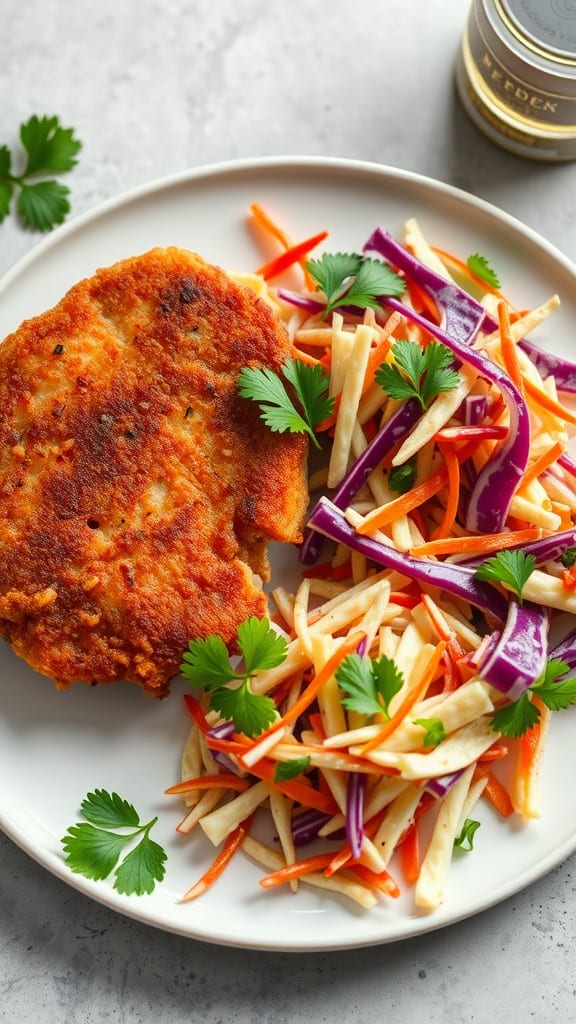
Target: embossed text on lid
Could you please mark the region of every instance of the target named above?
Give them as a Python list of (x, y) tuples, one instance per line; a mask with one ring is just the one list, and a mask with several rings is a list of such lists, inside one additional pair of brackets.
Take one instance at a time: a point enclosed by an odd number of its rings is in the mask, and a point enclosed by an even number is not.
[(576, 0), (501, 0), (502, 6), (515, 26), (527, 41), (545, 48), (551, 54), (564, 59), (568, 58), (576, 62)]

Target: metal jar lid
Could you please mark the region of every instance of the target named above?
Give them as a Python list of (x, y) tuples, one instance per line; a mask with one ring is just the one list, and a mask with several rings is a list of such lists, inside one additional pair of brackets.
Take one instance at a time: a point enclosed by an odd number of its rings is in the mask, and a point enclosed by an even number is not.
[(573, 159), (576, 155), (576, 0), (474, 0), (464, 36), (457, 79), (461, 96), (468, 111), (479, 126), (497, 141), (520, 153), (544, 159)]

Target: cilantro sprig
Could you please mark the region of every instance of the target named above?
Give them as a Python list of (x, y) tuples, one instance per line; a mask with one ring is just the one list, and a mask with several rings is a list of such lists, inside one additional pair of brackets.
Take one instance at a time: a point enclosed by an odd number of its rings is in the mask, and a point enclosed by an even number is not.
[(328, 314), (340, 306), (349, 305), (361, 308), (381, 308), (381, 298), (388, 296), (400, 296), (405, 290), (405, 280), (379, 259), (364, 257), (360, 254), (339, 252), (340, 253), (324, 253), (320, 258), (309, 260), (306, 265), (308, 271), (317, 283), (317, 290), (323, 292), (327, 301), (325, 313)]
[(467, 260), (467, 265), (470, 271), (478, 278), (493, 288), (500, 289), (501, 285), (498, 276), (489, 263), (486, 257), (478, 253), (474, 253), (469, 256)]
[(492, 729), (504, 736), (519, 737), (540, 721), (540, 710), (532, 700), (532, 694), (536, 694), (540, 700), (549, 710), (554, 711), (565, 709), (576, 703), (576, 678), (564, 679), (570, 667), (561, 659), (549, 659), (543, 673), (519, 699), (499, 709), (492, 718)]
[(376, 372), (376, 381), (390, 397), (400, 400), (411, 398), (417, 399), (424, 411), (438, 394), (452, 390), (460, 383), (459, 373), (451, 367), (455, 357), (449, 348), (441, 343), (431, 342), (424, 348), (414, 341), (400, 340), (392, 346), (393, 363), (383, 363)]
[(20, 126), (20, 139), (26, 155), (26, 161), (23, 171), (19, 174), (14, 172), (12, 154), (6, 145), (0, 146), (0, 223), (8, 216), (14, 193), (18, 191), (16, 210), (22, 221), (27, 227), (43, 232), (49, 231), (64, 220), (70, 210), (69, 189), (56, 180), (47, 176), (67, 172), (77, 164), (76, 158), (82, 144), (74, 135), (74, 129), (61, 127), (58, 116), (51, 117), (34, 115)]
[(342, 698), (342, 705), (349, 710), (368, 715), (380, 714), (387, 718), (389, 717), (388, 708), (392, 699), (404, 685), (404, 677), (394, 660), (384, 655), (377, 659), (372, 660), (353, 653), (345, 657), (334, 675), (338, 685), (345, 694)]
[[(66, 854), (66, 862), (72, 871), (94, 880), (105, 880), (114, 871), (114, 887), (118, 892), (128, 895), (142, 895), (152, 893), (156, 883), (164, 878), (167, 855), (162, 847), (150, 838), (150, 831), (159, 819), (155, 817), (143, 824), (134, 806), (116, 793), (111, 793), (101, 788), (86, 795), (81, 804), (81, 811), (85, 820), (70, 827), (61, 841)], [(131, 849), (118, 865), (121, 856), (131, 844)]]
[(334, 411), (334, 399), (328, 396), (329, 379), (320, 365), (309, 366), (298, 360), (289, 359), (284, 364), (281, 371), (283, 378), (293, 387), (300, 409), (295, 406), (280, 376), (267, 367), (261, 369), (245, 367), (240, 372), (237, 384), (240, 395), (259, 404), (261, 418), (273, 432), (307, 433), (317, 448), (321, 447), (315, 435), (315, 428)]
[(500, 582), (516, 594), (521, 605), (523, 602), (523, 590), (526, 583), (536, 568), (536, 559), (532, 554), (528, 554), (521, 549), (505, 549), (481, 563), (474, 574), (479, 581)]
[(218, 712), (225, 720), (232, 721), (237, 731), (253, 737), (264, 731), (276, 718), (276, 705), (270, 697), (252, 692), (250, 682), (255, 673), (275, 667), (283, 662), (287, 654), (287, 641), (272, 629), (269, 620), (252, 617), (240, 624), (237, 633), (238, 645), (243, 657), (243, 667), (239, 672), (233, 668), (225, 645), (221, 638), (215, 635), (191, 641), (183, 657), (181, 668), (182, 675), (194, 686), (204, 689), (209, 695), (209, 708)]

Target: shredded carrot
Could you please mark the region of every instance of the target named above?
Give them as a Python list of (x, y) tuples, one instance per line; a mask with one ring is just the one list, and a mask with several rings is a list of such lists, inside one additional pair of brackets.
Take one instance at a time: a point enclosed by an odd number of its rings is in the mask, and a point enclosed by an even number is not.
[(448, 473), (445, 465), (426, 480), (416, 485), (404, 494), (391, 501), (381, 508), (369, 513), (356, 528), (358, 534), (367, 534), (379, 529), (383, 526), (388, 525), (437, 494), (446, 485)]
[(246, 821), (242, 823), (229, 834), (222, 847), (209, 869), (205, 873), (184, 895), (181, 902), (189, 902), (204, 893), (219, 878), (234, 855), (243, 843), (248, 833), (252, 819), (251, 815)]
[(278, 256), (261, 266), (256, 272), (266, 280), (270, 280), (280, 275), (296, 263), (303, 257), (307, 255), (323, 241), (328, 237), (328, 231), (322, 231), (299, 243), (293, 245)]
[(165, 794), (170, 795), (184, 794), (199, 789), (219, 788), (235, 790), (239, 792), (245, 791), (251, 784), (249, 780), (229, 773), (221, 773), (219, 774), (207, 775), (182, 781), (182, 782), (170, 787), (164, 791)]
[(261, 228), (278, 241), (287, 249), (291, 247), (292, 243), (289, 237), (270, 217), (259, 204), (254, 203), (249, 207), (255, 219)]
[(446, 641), (440, 641), (436, 646), (432, 655), (419, 681), (413, 685), (394, 714), (373, 739), (361, 748), (361, 755), (365, 755), (382, 744), (397, 728), (416, 702), (425, 694), (439, 666), (447, 646)]
[(351, 871), (355, 875), (363, 882), (372, 888), (382, 892), (387, 895), (393, 898), (398, 898), (400, 895), (400, 889), (392, 876), (386, 870), (380, 873), (376, 873), (369, 868), (362, 864), (355, 863), (349, 866)]
[(294, 358), (307, 365), (312, 366), (320, 365), (320, 360), (313, 356), (303, 351), (295, 346), (292, 346), (292, 353)]
[(420, 871), (420, 847), (418, 830), (414, 821), (408, 828), (401, 843), (398, 845), (403, 876), (407, 884), (413, 884), (417, 881)]
[(576, 424), (576, 413), (572, 412), (553, 398), (543, 389), (534, 384), (529, 378), (524, 377), (524, 388), (527, 396), (531, 399), (533, 403), (569, 423)]
[(504, 817), (508, 817), (512, 814), (514, 809), (510, 795), (507, 789), (501, 781), (488, 769), (487, 776), (487, 781), (484, 789), (483, 794), (500, 814)]
[(460, 463), (457, 454), (447, 445), (442, 452), (446, 468), (448, 480), (448, 492), (444, 515), (442, 521), (433, 534), (433, 539), (442, 539), (449, 535), (456, 519), (460, 497)]
[(522, 530), (498, 533), (489, 535), (467, 535), (460, 537), (448, 537), (435, 540), (411, 548), (410, 553), (416, 557), (435, 556), (447, 554), (474, 553), (480, 553), (523, 545), (540, 538), (543, 532), (540, 527), (531, 527)]
[(509, 377), (521, 393), (524, 393), (523, 380), (516, 346), (511, 333), (510, 326), (510, 319), (507, 304), (502, 301), (498, 303), (498, 315), (500, 334), (501, 351), (504, 365)]
[(524, 474), (521, 485), (522, 489), (526, 487), (554, 463), (563, 453), (565, 446), (561, 441), (556, 441), (549, 450), (545, 452), (530, 465)]
[(198, 701), (191, 694), (185, 694), (184, 699), (186, 706), (199, 730), (205, 735), (209, 732), (210, 726), (204, 713)]
[(314, 855), (287, 865), (261, 878), (259, 883), (262, 888), (267, 889), (275, 887), (289, 882), (294, 879), (323, 870), (329, 864), (331, 857), (330, 853)]
[(345, 657), (350, 653), (355, 650), (365, 635), (363, 631), (356, 630), (346, 637), (318, 673), (314, 677), (292, 707), (288, 709), (282, 717), (275, 722), (264, 732), (257, 739), (250, 749), (258, 745), (270, 735), (291, 722), (297, 720), (300, 716), (313, 702), (322, 688), (331, 677)]
[(524, 817), (531, 817), (531, 793), (539, 767), (543, 741), (546, 732), (550, 713), (538, 696), (533, 693), (531, 699), (540, 712), (540, 719), (520, 737), (513, 787), (519, 798), (517, 809)]
[(488, 424), (484, 425), (466, 425), (455, 427), (445, 427), (439, 430), (433, 439), (439, 443), (455, 443), (475, 439), (482, 440), (489, 439), (499, 440), (504, 439), (509, 432), (507, 427), (497, 424)]
[(406, 282), (408, 294), (413, 307), (417, 311), (422, 313), (435, 324), (439, 325), (442, 319), (437, 306), (432, 297), (427, 290), (423, 288), (411, 279), (407, 279)]
[(497, 742), (485, 751), (478, 759), (478, 763), (489, 762), (502, 759), (504, 757), (508, 755), (508, 748), (504, 745)]
[(332, 795), (327, 795), (321, 792), (304, 779), (294, 779), (283, 782), (278, 782), (274, 780), (276, 765), (273, 761), (262, 758), (255, 765), (250, 767), (250, 773), (259, 779), (273, 784), (275, 788), (286, 796), (305, 807), (329, 814), (337, 813), (338, 808)]

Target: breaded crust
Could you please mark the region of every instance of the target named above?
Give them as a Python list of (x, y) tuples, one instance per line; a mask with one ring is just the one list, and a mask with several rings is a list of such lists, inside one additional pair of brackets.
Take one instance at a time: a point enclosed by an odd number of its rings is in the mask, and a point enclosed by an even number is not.
[(0, 346), (0, 631), (24, 660), (64, 688), (76, 681), (108, 683), (123, 679), (137, 682), (150, 694), (164, 696), (190, 639), (216, 633), (232, 646), (238, 624), (250, 615), (265, 616), (267, 604), (259, 579), (268, 577), (267, 540), (299, 542), (307, 497), (305, 477), (306, 443), (302, 436), (271, 433), (261, 422), (256, 405), (237, 396), (237, 375), (244, 365), (279, 368), (291, 351), (284, 329), (268, 306), (217, 268), (185, 250), (160, 248), (101, 270), (72, 288), (55, 308), (25, 323)]

